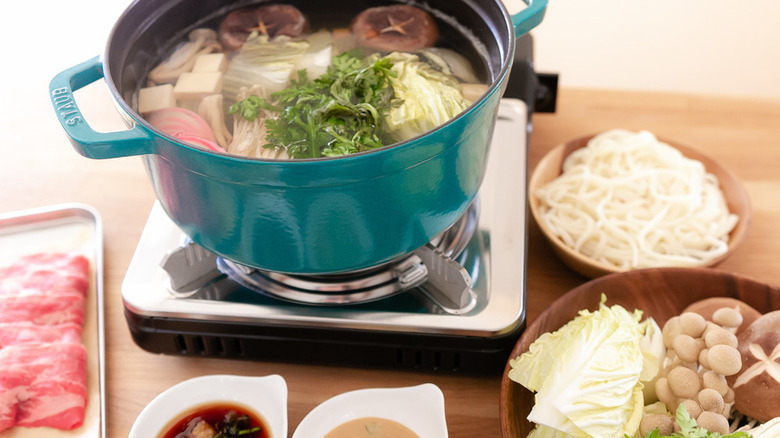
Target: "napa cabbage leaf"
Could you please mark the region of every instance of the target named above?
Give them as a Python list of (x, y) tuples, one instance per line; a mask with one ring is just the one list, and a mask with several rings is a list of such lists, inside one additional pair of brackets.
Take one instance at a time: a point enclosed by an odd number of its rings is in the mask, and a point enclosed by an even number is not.
[(396, 98), (403, 102), (392, 108), (384, 118), (387, 130), (397, 139), (404, 140), (421, 134), (446, 122), (466, 109), (472, 103), (463, 96), (458, 81), (453, 76), (440, 72), (414, 54), (410, 53), (393, 52), (386, 56), (393, 64), (392, 71), (394, 75), (390, 80)]
[(603, 295), (599, 309), (593, 312), (583, 310), (571, 321), (557, 331), (541, 335), (529, 348), (527, 352), (510, 361), (509, 378), (535, 392), (535, 404), (527, 418), (538, 425), (535, 437), (554, 437), (558, 436), (620, 438), (626, 434), (633, 435), (637, 432), (644, 405), (642, 374), (646, 366), (645, 377), (657, 372), (658, 362), (645, 353), (641, 344), (657, 346), (658, 336), (645, 337), (648, 325), (655, 325), (651, 320), (641, 321), (642, 312), (638, 310), (631, 312), (619, 305), (607, 306)]

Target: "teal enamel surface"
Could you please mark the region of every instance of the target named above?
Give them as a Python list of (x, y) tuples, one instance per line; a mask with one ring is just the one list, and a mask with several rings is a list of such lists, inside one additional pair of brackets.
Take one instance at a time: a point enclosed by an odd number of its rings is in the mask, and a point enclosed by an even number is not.
[(50, 97), (59, 121), (77, 151), (86, 157), (100, 159), (154, 153), (152, 136), (147, 130), (140, 126), (131, 126), (129, 130), (104, 133), (95, 131), (91, 128), (81, 113), (73, 96), (73, 92), (99, 80), (104, 77), (102, 64), (98, 56), (60, 73), (51, 80), (49, 87)]
[[(154, 130), (127, 103), (131, 94), (123, 83), (133, 83), (132, 73), (140, 70), (124, 57), (136, 38), (143, 38), (136, 26), (154, 21), (155, 5), (139, 0), (126, 11), (113, 31), (103, 62), (97, 57), (58, 74), (49, 85), (53, 106), (64, 129), (79, 154), (99, 159), (142, 154), (158, 201), (174, 222), (194, 241), (210, 251), (242, 264), (275, 271), (306, 274), (343, 272), (372, 267), (410, 252), (424, 244), (455, 222), (473, 201), (482, 182), (498, 108), (515, 50), (511, 32), (525, 29), (523, 22), (540, 20), (546, 2), (535, 0), (525, 12), (510, 18), (500, 3), (490, 5), (495, 33), (508, 36), (506, 40), (485, 36), (494, 49), (492, 85), (486, 95), (457, 117), (433, 131), (400, 144), (353, 156), (308, 160), (263, 160), (216, 154), (177, 141)], [(129, 129), (118, 133), (97, 133), (84, 123), (71, 92), (104, 77), (119, 106), (125, 110)], [(163, 9), (187, 6), (183, 0), (170, 0)]]
[(368, 267), (396, 258), (424, 244), (455, 221), (471, 203), (482, 181), (499, 93), (495, 92), (480, 105), (446, 128), (410, 143), (383, 151), (343, 159), (288, 163), (296, 166), (280, 166), (279, 162), (253, 162), (245, 160), (202, 160), (195, 149), (185, 152), (173, 145), (161, 144), (158, 154), (145, 157), (158, 199), (171, 217), (195, 242), (221, 255), (269, 270), (303, 273), (350, 271)]
[(513, 26), (516, 38), (528, 33), (532, 29), (540, 24), (543, 19), (547, 4), (547, 0), (523, 0), (527, 3), (527, 8), (511, 16)]

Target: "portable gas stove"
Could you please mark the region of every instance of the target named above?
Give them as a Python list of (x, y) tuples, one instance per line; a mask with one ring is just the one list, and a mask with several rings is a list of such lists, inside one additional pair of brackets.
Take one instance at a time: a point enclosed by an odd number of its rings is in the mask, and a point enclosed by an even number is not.
[(526, 196), (528, 112), (525, 102), (515, 99), (502, 100), (484, 180), (476, 200), (460, 220), (425, 247), (397, 261), (357, 273), (309, 277), (260, 272), (217, 257), (189, 241), (156, 203), (153, 208), (121, 287), (126, 316), (134, 341), (147, 351), (166, 354), (449, 371), (490, 372), (501, 370), (525, 323)]

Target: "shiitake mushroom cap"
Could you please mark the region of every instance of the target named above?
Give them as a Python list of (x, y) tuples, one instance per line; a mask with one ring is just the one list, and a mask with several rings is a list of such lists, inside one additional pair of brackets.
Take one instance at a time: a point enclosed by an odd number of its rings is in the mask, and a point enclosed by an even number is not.
[(780, 366), (780, 316), (780, 309), (763, 315), (755, 321), (738, 335), (738, 349), (741, 354), (742, 367), (739, 373), (726, 378), (734, 392), (735, 408), (742, 413), (763, 422), (767, 421), (780, 415), (780, 381), (777, 377), (777, 370)]
[(387, 52), (398, 51), (409, 52), (434, 46), (439, 36), (439, 29), (432, 16), (427, 12), (417, 7), (403, 4), (373, 7), (363, 11), (354, 18), (350, 27), (360, 46)]
[(276, 4), (257, 7), (238, 9), (228, 14), (221, 22), (219, 32), (220, 41), (227, 50), (237, 50), (241, 48), (249, 35), (255, 30), (272, 38), (282, 35), (293, 37), (297, 37), (310, 32), (310, 25), (307, 17), (297, 8), (291, 5)]

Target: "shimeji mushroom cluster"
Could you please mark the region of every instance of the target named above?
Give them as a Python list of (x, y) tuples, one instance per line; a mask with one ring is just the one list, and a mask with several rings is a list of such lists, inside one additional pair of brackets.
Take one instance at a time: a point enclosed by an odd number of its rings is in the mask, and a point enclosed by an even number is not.
[[(655, 389), (659, 400), (665, 404), (670, 412), (676, 412), (679, 405), (684, 403), (690, 416), (696, 420), (700, 427), (723, 434), (729, 433), (729, 416), (734, 403), (734, 390), (727, 384), (726, 377), (739, 373), (742, 363), (735, 332), (744, 319), (738, 310), (726, 307), (714, 311), (711, 322), (695, 312), (685, 312), (668, 320), (662, 330), (664, 343), (668, 351), (660, 375), (655, 384)], [(669, 435), (674, 431), (675, 421), (667, 415), (653, 414), (644, 417), (640, 427), (641, 436), (656, 428), (663, 434)]]

